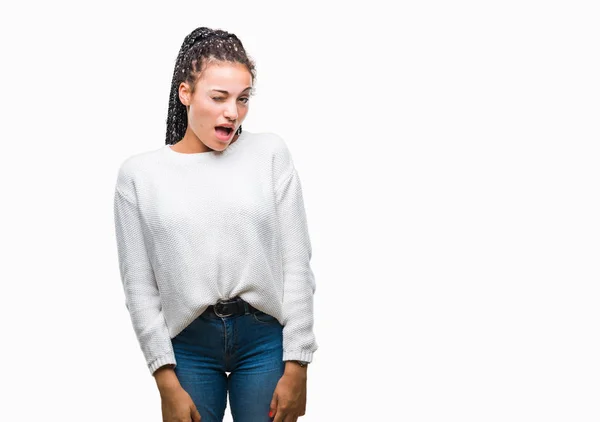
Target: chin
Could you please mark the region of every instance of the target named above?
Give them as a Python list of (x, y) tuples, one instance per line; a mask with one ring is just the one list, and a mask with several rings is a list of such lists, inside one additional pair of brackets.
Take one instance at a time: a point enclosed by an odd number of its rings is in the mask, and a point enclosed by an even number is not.
[(218, 139), (216, 140), (214, 144), (217, 148), (226, 147), (233, 141), (234, 137), (233, 137), (227, 141), (222, 141)]
[(216, 151), (223, 151), (228, 148), (229, 144), (225, 145), (224, 144), (217, 141), (213, 147), (210, 147), (211, 150)]

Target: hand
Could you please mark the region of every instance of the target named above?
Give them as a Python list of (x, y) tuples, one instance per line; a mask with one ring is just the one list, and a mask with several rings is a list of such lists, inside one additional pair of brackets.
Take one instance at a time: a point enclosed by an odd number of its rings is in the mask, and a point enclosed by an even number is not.
[(163, 422), (201, 422), (201, 416), (189, 394), (180, 386), (161, 391), (162, 412)]
[(279, 381), (275, 389), (270, 406), (270, 415), (274, 416), (273, 422), (296, 422), (298, 417), (305, 415), (306, 401), (307, 395), (306, 391), (307, 381), (306, 371), (303, 369), (288, 371), (286, 366), (286, 371)]

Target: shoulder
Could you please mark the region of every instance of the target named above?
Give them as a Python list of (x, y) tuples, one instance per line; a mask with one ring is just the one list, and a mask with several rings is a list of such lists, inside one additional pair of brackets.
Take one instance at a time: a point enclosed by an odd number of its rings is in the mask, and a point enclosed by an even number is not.
[(117, 172), (116, 189), (122, 194), (132, 199), (135, 195), (135, 188), (136, 182), (140, 177), (144, 177), (147, 173), (153, 171), (157, 168), (156, 164), (160, 158), (160, 153), (163, 147), (137, 153), (136, 153), (127, 157), (121, 161)]
[(281, 135), (271, 132), (265, 132), (263, 133), (255, 133), (251, 134), (253, 138), (251, 143), (261, 149), (261, 153), (268, 157), (270, 167), (274, 180), (274, 185), (276, 190), (294, 172), (295, 168), (292, 155), (287, 143)]
[(260, 133), (252, 133), (248, 134), (252, 137), (252, 145), (261, 149), (261, 151), (271, 157), (272, 161), (280, 163), (280, 165), (285, 166), (292, 164), (292, 158), (290, 150), (287, 143), (283, 137), (276, 133), (272, 132), (262, 132)]
[(288, 150), (287, 144), (283, 138), (279, 134), (272, 132), (247, 132), (246, 130), (246, 135), (251, 138), (251, 142), (254, 147), (263, 149), (269, 151), (273, 153), (279, 153), (284, 152)]

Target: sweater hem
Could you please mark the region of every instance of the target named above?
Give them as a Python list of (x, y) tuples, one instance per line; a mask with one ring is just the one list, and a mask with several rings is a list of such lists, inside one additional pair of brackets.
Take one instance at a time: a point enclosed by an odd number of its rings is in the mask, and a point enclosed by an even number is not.
[(154, 372), (161, 367), (168, 364), (172, 364), (176, 366), (176, 360), (173, 354), (172, 353), (168, 353), (168, 354), (162, 356), (156, 359), (148, 365), (151, 375), (154, 375)]
[(309, 351), (295, 350), (297, 351), (284, 351), (283, 354), (283, 361), (293, 360), (297, 360), (307, 362), (312, 362), (313, 356), (313, 352)]

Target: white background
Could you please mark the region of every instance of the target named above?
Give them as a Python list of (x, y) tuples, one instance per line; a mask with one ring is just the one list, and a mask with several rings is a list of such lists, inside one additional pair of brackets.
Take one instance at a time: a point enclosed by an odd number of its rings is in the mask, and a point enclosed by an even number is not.
[(279, 133), (288, 143), (302, 182), (313, 249), (313, 270), (316, 278), (315, 327), (319, 348), (309, 369), (307, 413), (301, 421), (474, 421), (600, 421), (599, 259), (600, 247), (599, 12), (593, 1), (506, 1), (325, 2), (161, 2), (30, 2), (1, 7), (2, 223), (2, 399), (0, 420), (105, 421), (161, 421), (160, 398), (131, 328), (118, 271), (112, 204), (118, 166), (129, 155), (163, 146), (169, 91), (175, 58), (185, 36), (200, 25), (236, 32), (257, 64), (256, 93), (243, 129)]

